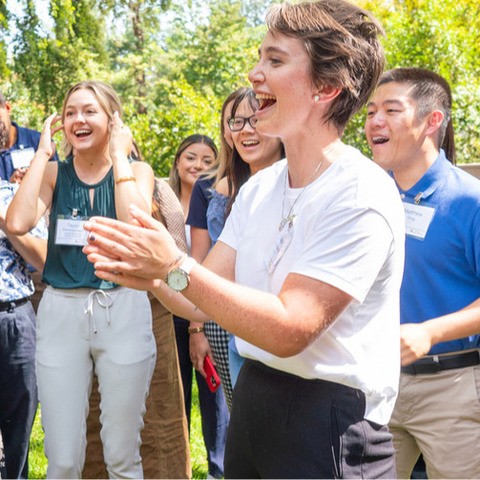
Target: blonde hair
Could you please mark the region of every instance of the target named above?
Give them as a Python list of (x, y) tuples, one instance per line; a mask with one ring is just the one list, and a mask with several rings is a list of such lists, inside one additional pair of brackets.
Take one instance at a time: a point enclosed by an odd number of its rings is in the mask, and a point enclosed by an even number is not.
[[(122, 116), (122, 108), (120, 100), (114, 89), (109, 85), (103, 82), (94, 80), (88, 80), (79, 82), (71, 87), (68, 91), (63, 101), (61, 113), (62, 123), (65, 121), (65, 112), (68, 101), (71, 95), (75, 92), (83, 89), (91, 91), (94, 95), (103, 111), (107, 114), (109, 120), (112, 120), (114, 112), (117, 111), (120, 117)], [(66, 158), (72, 155), (73, 148), (64, 135), (64, 138), (62, 144), (62, 151)]]

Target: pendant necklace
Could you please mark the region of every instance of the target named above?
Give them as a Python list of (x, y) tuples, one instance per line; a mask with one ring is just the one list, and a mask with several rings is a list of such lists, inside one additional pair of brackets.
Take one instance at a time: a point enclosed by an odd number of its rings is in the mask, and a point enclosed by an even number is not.
[[(315, 169), (310, 179), (300, 193), (295, 199), (289, 210), (287, 215), (284, 217), (284, 209), (288, 178), (288, 166), (286, 172), (282, 203), (282, 219), (279, 225), (279, 231), (282, 231), (287, 224), (289, 229), (292, 227), (295, 221), (297, 215), (293, 213), (293, 210), (300, 198), (311, 183), (312, 183), (315, 176), (323, 164), (325, 159), (325, 155)], [(332, 145), (329, 150), (334, 146)]]
[(283, 193), (282, 206), (282, 218), (278, 228), (279, 232), (270, 251), (269, 250), (264, 258), (265, 267), (269, 275), (273, 274), (278, 264), (289, 247), (293, 237), (293, 228), (297, 215), (292, 211), (305, 191), (311, 184), (323, 164), (326, 157), (326, 154), (330, 152), (336, 143), (335, 141), (327, 150), (323, 156), (322, 160), (317, 165), (310, 179), (293, 202), (286, 216), (284, 215), (285, 203), (285, 199), (287, 190), (288, 174), (288, 166), (286, 169), (285, 181)]

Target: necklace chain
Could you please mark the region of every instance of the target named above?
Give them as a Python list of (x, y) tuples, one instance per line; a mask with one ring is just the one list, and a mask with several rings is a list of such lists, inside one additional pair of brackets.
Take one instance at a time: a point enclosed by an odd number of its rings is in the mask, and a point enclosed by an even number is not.
[(293, 210), (295, 206), (307, 188), (313, 181), (317, 173), (323, 164), (325, 160), (326, 156), (333, 148), (336, 143), (337, 142), (333, 142), (324, 154), (322, 160), (318, 164), (315, 169), (311, 177), (307, 183), (303, 188), (300, 193), (295, 199), (289, 210), (288, 214), (284, 217), (284, 210), (286, 193), (288, 178), (288, 168), (287, 166), (285, 180), (282, 203), (282, 217), (281, 221), (279, 225), (279, 231), (282, 231), (287, 224), (289, 230), (293, 225), (297, 214), (293, 214)]

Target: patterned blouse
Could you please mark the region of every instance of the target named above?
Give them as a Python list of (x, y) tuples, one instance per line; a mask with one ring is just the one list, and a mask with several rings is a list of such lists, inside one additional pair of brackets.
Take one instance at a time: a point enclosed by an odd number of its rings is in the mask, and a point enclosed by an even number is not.
[[(34, 292), (34, 286), (31, 277), (29, 267), (23, 259), (14, 249), (7, 237), (4, 231), (0, 228), (0, 302), (6, 302), (19, 300), (31, 296)], [(18, 188), (18, 184), (9, 183), (6, 181), (0, 180), (0, 209), (6, 210)], [(47, 239), (47, 226), (44, 218), (42, 218), (34, 229), (30, 233), (39, 238)]]

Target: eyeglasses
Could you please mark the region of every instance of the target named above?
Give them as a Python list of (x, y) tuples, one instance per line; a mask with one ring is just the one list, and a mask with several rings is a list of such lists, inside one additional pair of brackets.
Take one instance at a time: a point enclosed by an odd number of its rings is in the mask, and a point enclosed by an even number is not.
[(228, 125), (231, 131), (235, 132), (240, 131), (245, 127), (246, 122), (248, 122), (250, 126), (254, 129), (255, 129), (258, 122), (258, 119), (254, 116), (256, 115), (253, 115), (249, 117), (242, 117), (240, 116), (236, 117), (232, 117), (228, 119)]

